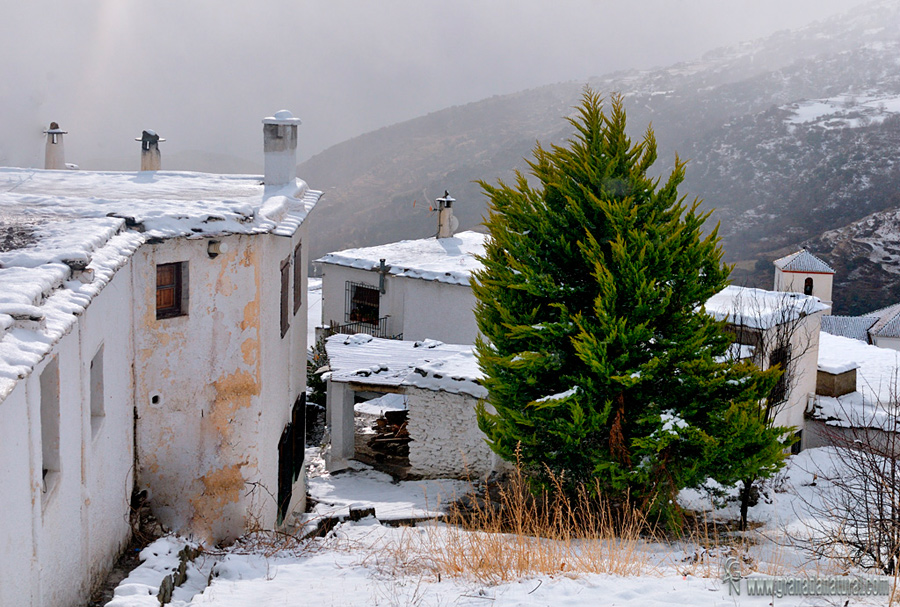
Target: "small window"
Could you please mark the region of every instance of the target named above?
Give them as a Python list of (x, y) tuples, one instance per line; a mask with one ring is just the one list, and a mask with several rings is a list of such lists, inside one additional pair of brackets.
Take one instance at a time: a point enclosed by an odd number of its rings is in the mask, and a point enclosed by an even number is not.
[(104, 357), (103, 355), (104, 349), (102, 344), (90, 363), (89, 381), (92, 436), (96, 436), (105, 416), (104, 393), (104, 382), (103, 371)]
[(300, 309), (302, 302), (302, 291), (304, 267), (302, 263), (302, 243), (298, 243), (294, 250), (293, 255), (293, 312), (295, 316)]
[(59, 479), (60, 465), (60, 388), (58, 359), (56, 357), (46, 365), (39, 378), (40, 392), (41, 463), (42, 471), (42, 490), (45, 496), (49, 494)]
[(281, 262), (281, 282), (280, 315), (280, 329), (282, 339), (286, 334), (290, 325), (289, 301), (290, 293), (289, 287), (290, 279), (290, 256)]
[(187, 314), (187, 262), (181, 262), (157, 265), (156, 289), (156, 319), (161, 319), (185, 315)]
[(806, 277), (804, 285), (804, 291), (803, 291), (805, 295), (812, 295), (813, 291), (813, 281), (812, 277)]
[(772, 390), (769, 397), (773, 403), (780, 403), (787, 399), (790, 377), (790, 357), (791, 355), (790, 346), (783, 346), (774, 350), (770, 356), (769, 368), (779, 365), (783, 372), (777, 383)]
[(379, 301), (380, 295), (378, 289), (371, 286), (357, 283), (347, 282), (347, 291), (346, 320), (350, 322), (359, 322), (377, 326), (379, 321)]
[(802, 449), (802, 430), (798, 430), (794, 435), (796, 442), (793, 443), (790, 448), (790, 452), (792, 455), (796, 455), (800, 453)]

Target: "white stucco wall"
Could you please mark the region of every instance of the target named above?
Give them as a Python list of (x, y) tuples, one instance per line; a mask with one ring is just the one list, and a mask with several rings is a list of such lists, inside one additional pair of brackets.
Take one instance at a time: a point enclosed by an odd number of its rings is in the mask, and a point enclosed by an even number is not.
[(891, 349), (900, 351), (900, 338), (892, 337), (877, 337), (877, 336), (873, 338), (874, 345), (879, 347)]
[[(474, 316), (475, 297), (468, 285), (460, 285), (429, 280), (388, 275), (385, 279), (385, 293), (381, 294), (379, 304), (379, 317), (390, 316), (386, 329), (388, 336), (402, 333), (405, 340), (437, 339), (446, 343), (472, 344), (478, 334)], [(379, 285), (379, 273), (332, 264), (323, 264), (322, 324), (327, 325), (332, 321), (337, 324), (346, 323), (346, 283), (351, 282), (365, 284), (377, 289)]]
[(34, 542), (34, 531), (40, 529), (40, 509), (34, 501), (40, 495), (31, 460), (34, 450), (31, 441), (30, 420), (32, 416), (26, 400), (26, 382), (22, 380), (4, 401), (0, 402), (0, 488), (0, 510), (3, 514), (0, 520), (0, 581), (0, 606), (25, 605), (39, 605), (39, 569), (36, 565), (36, 548)]
[[(346, 314), (346, 286), (347, 282), (364, 284), (375, 289), (379, 289), (379, 274), (375, 272), (331, 264), (323, 264), (322, 289), (322, 316), (321, 325), (327, 326), (333, 323), (339, 325), (348, 322)], [(379, 302), (379, 317), (390, 316), (386, 329), (390, 335), (402, 332), (403, 305), (404, 297), (401, 284), (392, 289), (394, 283), (386, 282), (385, 293), (380, 295)], [(386, 281), (390, 281), (390, 277), (386, 277)]]
[[(804, 414), (808, 406), (809, 395), (815, 394), (818, 365), (818, 351), (822, 312), (818, 312), (807, 316), (797, 322), (796, 328), (790, 330), (791, 354), (791, 374), (789, 379), (787, 401), (776, 411), (775, 424), (795, 427), (799, 430), (803, 429), (805, 422)], [(774, 333), (778, 328), (772, 328), (766, 338), (767, 342), (774, 347), (778, 340)], [(765, 359), (766, 365), (769, 359), (767, 354)]]
[[(107, 571), (130, 536), (129, 507), (133, 476), (133, 408), (130, 275), (130, 266), (125, 266), (91, 303), (72, 329), (0, 405), (0, 545), (0, 605), (78, 605), (86, 602), (93, 584)], [(49, 365), (58, 366), (58, 429), (59, 458), (58, 470), (47, 475), (47, 492), (42, 481), (41, 377)], [(104, 352), (103, 394), (104, 415), (92, 425), (91, 410), (90, 363), (102, 343)]]
[(478, 400), (472, 396), (411, 387), (406, 388), (409, 409), (408, 428), (411, 438), (409, 459), (412, 473), (426, 477), (482, 478), (488, 476), (491, 472), (507, 465), (492, 452), (486, 443), (484, 434), (478, 428), (475, 409)]
[(398, 278), (398, 282), (404, 282), (406, 302), (402, 325), (404, 339), (409, 340), (436, 339), (446, 343), (461, 344), (474, 344), (478, 333), (474, 315), (475, 297), (469, 286), (416, 279)]
[[(289, 257), (305, 232), (301, 230), (293, 237), (231, 235), (222, 239), (228, 249), (213, 260), (207, 255), (207, 239), (173, 239), (140, 248), (135, 257), (136, 398), (138, 411), (139, 486), (149, 489), (152, 510), (167, 527), (211, 542), (240, 536), (250, 523), (275, 526), (278, 471), (278, 441), (288, 421), (294, 399), (305, 390), (306, 303), (294, 316), (291, 297), (291, 327), (282, 339), (280, 327), (281, 260)], [(189, 270), (189, 314), (157, 321), (155, 309), (155, 265), (187, 261)]]

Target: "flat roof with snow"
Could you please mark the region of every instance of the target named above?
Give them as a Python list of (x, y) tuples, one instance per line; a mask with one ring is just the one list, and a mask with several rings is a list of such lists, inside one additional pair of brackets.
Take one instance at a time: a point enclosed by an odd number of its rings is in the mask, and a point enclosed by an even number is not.
[(176, 237), (203, 238), (233, 234), (293, 234), (322, 195), (301, 181), (280, 188), (264, 187), (258, 176), (209, 174), (186, 172), (96, 172), (0, 168), (0, 402), (14, 388), (70, 329), (79, 315), (141, 244), (149, 240)]
[(345, 383), (354, 382), (372, 386), (399, 387), (404, 385), (456, 393), (463, 393), (480, 398), (487, 397), (487, 391), (479, 383), (482, 375), (474, 355), (474, 345), (445, 344), (437, 340), (409, 341), (376, 338), (366, 334), (334, 335), (326, 340), (326, 349), (329, 357), (332, 381)]
[(867, 344), (851, 338), (832, 335), (824, 332), (820, 334), (818, 365), (820, 370), (835, 374), (857, 368), (857, 391), (838, 397), (816, 396), (815, 416), (831, 425), (881, 428), (887, 430), (899, 430), (895, 425), (898, 396), (898, 379), (900, 372), (900, 352)]
[(761, 289), (733, 286), (728, 286), (708, 300), (704, 305), (706, 312), (718, 320), (724, 320), (732, 324), (758, 329), (769, 329), (781, 324), (793, 321), (808, 315), (829, 309), (828, 305), (821, 302), (819, 298), (796, 293), (771, 291)]
[(484, 242), (486, 235), (467, 230), (447, 238), (431, 238), (415, 240), (408, 240), (377, 246), (351, 249), (330, 253), (316, 260), (317, 263), (325, 263), (367, 270), (375, 270), (379, 268), (381, 259), (385, 259), (385, 264), (390, 268), (389, 272), (393, 275), (464, 285), (468, 285), (473, 272), (481, 268), (482, 264), (474, 256), (484, 254)]

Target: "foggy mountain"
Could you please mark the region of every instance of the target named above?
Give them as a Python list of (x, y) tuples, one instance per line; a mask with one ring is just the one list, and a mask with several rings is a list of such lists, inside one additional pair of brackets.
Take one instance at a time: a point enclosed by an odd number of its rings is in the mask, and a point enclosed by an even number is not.
[[(900, 7), (889, 1), (856, 8), (853, 13), (742, 45), (710, 52), (701, 59), (656, 70), (619, 72), (586, 83), (604, 94), (624, 93), (632, 135), (636, 140), (652, 122), (661, 153), (654, 169), (661, 174), (670, 170), (676, 153), (690, 161), (681, 193), (703, 198), (705, 208), (714, 209), (711, 226), (718, 220), (727, 260), (737, 263), (734, 282), (771, 288), (770, 260), (829, 230), (848, 225), (874, 213), (900, 208), (900, 169), (895, 161), (900, 145)], [(298, 175), (327, 193), (315, 211), (312, 250), (314, 257), (331, 250), (433, 235), (437, 221), (427, 208), (446, 188), (458, 201), (454, 209), (463, 230), (478, 226), (487, 204), (475, 181), (511, 180), (514, 169), (525, 170), (536, 139), (545, 145), (564, 142), (571, 132), (563, 117), (572, 113), (585, 83), (570, 81), (454, 107), (360, 136), (330, 148), (298, 166)], [(859, 312), (900, 299), (900, 290), (856, 295), (855, 303), (845, 296), (863, 279), (820, 240), (813, 249), (842, 270), (835, 291), (835, 312)]]

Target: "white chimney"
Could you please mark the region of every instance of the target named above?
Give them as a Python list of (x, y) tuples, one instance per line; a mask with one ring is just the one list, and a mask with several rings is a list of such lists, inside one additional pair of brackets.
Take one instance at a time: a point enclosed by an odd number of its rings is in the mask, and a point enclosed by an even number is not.
[(264, 130), (264, 185), (269, 186), (281, 186), (296, 182), (296, 170), (297, 126), (302, 123), (299, 118), (295, 118), (289, 110), (282, 110), (277, 112), (272, 116), (263, 119)]
[(141, 171), (158, 171), (161, 167), (161, 157), (158, 144), (166, 140), (162, 138), (153, 130), (147, 129), (142, 132), (142, 137), (134, 139), (141, 142)]
[(63, 136), (68, 133), (60, 129), (58, 123), (52, 121), (48, 130), (44, 131), (47, 135), (45, 155), (45, 169), (66, 169)]
[(452, 205), (455, 201), (445, 189), (444, 196), (436, 199), (438, 214), (438, 225), (437, 238), (447, 238), (452, 237), (458, 226), (458, 221), (453, 215)]

